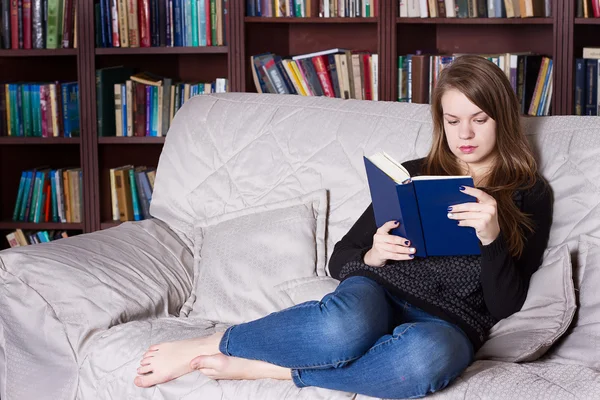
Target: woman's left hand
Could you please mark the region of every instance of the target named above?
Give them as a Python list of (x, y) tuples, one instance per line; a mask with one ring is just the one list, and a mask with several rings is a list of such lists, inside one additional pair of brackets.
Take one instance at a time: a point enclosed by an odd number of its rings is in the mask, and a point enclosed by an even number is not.
[(474, 227), (477, 236), (483, 245), (488, 245), (494, 241), (498, 236), (500, 232), (498, 220), (496, 200), (490, 195), (479, 189), (471, 187), (465, 186), (462, 192), (476, 198), (478, 202), (471, 202), (455, 205), (448, 208), (448, 218), (457, 220), (459, 226)]

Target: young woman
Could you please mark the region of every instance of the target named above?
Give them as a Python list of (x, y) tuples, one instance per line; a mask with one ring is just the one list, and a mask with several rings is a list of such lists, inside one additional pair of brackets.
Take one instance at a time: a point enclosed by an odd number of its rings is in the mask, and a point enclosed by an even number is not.
[(209, 337), (152, 345), (144, 355), (134, 384), (147, 387), (173, 379), (195, 370), (215, 379), (291, 379), (297, 387), (314, 386), (386, 398), (421, 397), (444, 388), (467, 368), (486, 338), (487, 331), (498, 321), (520, 310), (526, 297), (530, 278), (540, 265), (551, 225), (552, 199), (549, 188), (537, 171), (536, 163), (520, 126), (518, 101), (505, 75), (496, 65), (479, 56), (461, 56), (442, 72), (432, 97), (433, 143), (428, 157), (404, 163), (411, 175), (471, 175), (476, 186), (459, 188), (478, 202), (453, 205), (447, 215), (465, 229), (475, 229), (480, 242), (481, 255), (414, 258), (410, 240), (388, 233), (398, 223), (390, 221), (378, 228), (375, 223), (372, 206), (368, 207), (350, 230), (336, 245), (329, 263), (331, 276), (341, 281), (336, 290), (319, 301), (307, 302), (247, 323), (237, 325)]

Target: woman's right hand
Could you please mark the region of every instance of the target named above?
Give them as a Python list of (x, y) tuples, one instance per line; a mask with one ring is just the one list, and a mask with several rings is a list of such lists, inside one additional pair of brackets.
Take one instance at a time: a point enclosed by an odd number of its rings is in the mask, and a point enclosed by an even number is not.
[(377, 230), (373, 238), (373, 247), (364, 255), (364, 263), (370, 266), (377, 267), (381, 267), (385, 265), (388, 260), (410, 260), (414, 258), (415, 249), (410, 247), (410, 240), (389, 233), (389, 231), (397, 227), (398, 221), (388, 221)]

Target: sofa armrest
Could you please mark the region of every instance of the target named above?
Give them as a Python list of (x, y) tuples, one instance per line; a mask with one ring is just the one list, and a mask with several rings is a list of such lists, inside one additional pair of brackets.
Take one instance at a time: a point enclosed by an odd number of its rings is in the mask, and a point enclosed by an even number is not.
[[(177, 315), (191, 293), (193, 277), (193, 257), (189, 250), (163, 222), (153, 219), (131, 223), (126, 223), (114, 228), (43, 244), (12, 249), (0, 252), (0, 295), (3, 311), (0, 319), (5, 330), (28, 329), (25, 325), (30, 321), (44, 321), (50, 318), (60, 325), (78, 365), (86, 355), (86, 348), (95, 335), (115, 325), (129, 321)], [(12, 316), (13, 321), (3, 321), (6, 308), (20, 311)], [(30, 306), (23, 308), (23, 303), (31, 302)], [(48, 335), (56, 332), (39, 332)], [(22, 332), (35, 335), (35, 332)]]

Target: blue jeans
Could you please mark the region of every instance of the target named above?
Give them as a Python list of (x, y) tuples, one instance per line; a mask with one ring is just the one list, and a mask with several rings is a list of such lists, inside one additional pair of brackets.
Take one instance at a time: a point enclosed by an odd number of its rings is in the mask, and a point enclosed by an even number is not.
[(460, 328), (425, 312), (393, 296), (379, 284), (366, 277), (355, 276), (342, 281), (333, 293), (328, 294), (320, 301), (309, 301), (247, 323), (233, 326), (226, 330), (220, 344), (220, 350), (223, 354), (247, 359), (260, 360), (290, 369), (293, 381), (297, 387), (314, 386), (384, 398), (417, 398), (443, 389), (471, 363), (474, 357), (472, 344)]

